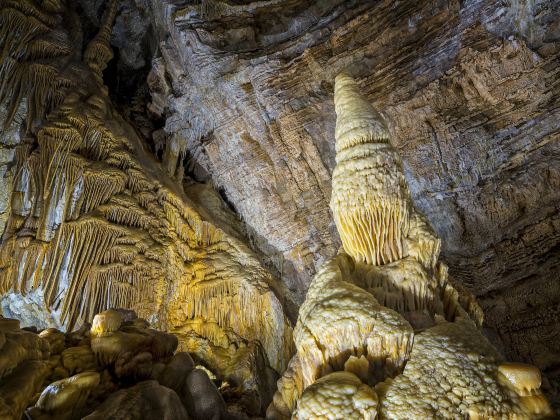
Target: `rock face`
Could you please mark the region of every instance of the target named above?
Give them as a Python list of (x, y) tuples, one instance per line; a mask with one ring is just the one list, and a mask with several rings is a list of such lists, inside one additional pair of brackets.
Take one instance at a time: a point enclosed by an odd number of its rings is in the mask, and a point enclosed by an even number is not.
[(476, 295), (485, 312), (487, 325), (498, 332), (493, 338), (509, 358), (534, 363), (550, 375), (544, 387), (554, 394), (560, 389), (556, 365), (560, 344), (558, 332), (560, 293), (558, 288), (559, 198), (559, 107), (560, 10), (554, 1), (525, 2), (459, 1), (444, 2), (388, 1), (306, 1), (278, 0), (236, 4), (207, 0), (205, 10), (171, 1), (151, 1), (155, 32), (161, 41), (149, 80), (152, 93), (151, 110), (167, 119), (163, 131), (156, 134), (155, 141), (165, 143), (164, 159), (170, 172), (177, 172), (178, 155), (206, 174), (223, 190), (252, 233), (254, 247), (266, 255), (301, 303), (313, 274), (341, 245), (327, 209), (331, 194), (330, 179), (334, 164), (334, 110), (331, 93), (334, 75), (345, 68), (358, 78), (361, 92), (385, 114), (395, 147), (402, 157), (415, 205), (425, 214), (443, 241), (443, 256), (449, 263), (451, 275)]
[[(277, 376), (284, 371), (293, 351), (292, 330), (284, 305), (290, 297), (242, 240), (236, 228), (226, 224), (233, 216), (200, 191), (189, 199), (181, 182), (176, 183), (149, 152), (143, 139), (113, 106), (102, 76), (113, 55), (110, 43), (113, 22), (119, 9), (117, 0), (106, 2), (98, 31), (82, 46), (75, 38), (82, 34), (80, 19), (67, 1), (44, 2), (0, 0), (0, 102), (7, 102), (5, 121), (9, 129), (24, 101), (27, 110), (22, 121), (15, 121), (25, 136), (16, 149), (8, 215), (0, 244), (0, 295), (4, 296), (3, 312), (44, 327), (60, 327), (69, 331), (93, 321), (90, 348), (75, 349), (57, 358), (62, 360), (54, 379), (64, 379), (77, 368), (75, 361), (82, 356), (91, 365), (94, 356), (101, 365), (112, 365), (112, 371), (119, 379), (131, 376), (149, 376), (152, 361), (171, 356), (178, 345), (178, 336), (146, 329), (143, 323), (121, 328), (121, 312), (104, 310), (117, 307), (131, 309), (163, 330), (188, 332), (224, 351), (249, 345), (260, 348), (260, 364)], [(60, 398), (48, 396), (38, 408), (49, 415), (69, 411), (63, 401), (85, 402), (93, 380), (75, 375), (74, 379), (54, 384), (53, 389), (62, 391)], [(240, 379), (242, 383), (257, 377), (256, 364), (247, 366)], [(202, 418), (215, 405), (216, 398), (193, 408)], [(272, 395), (268, 392), (259, 403), (256, 411), (264, 411)], [(57, 334), (45, 334), (58, 349)], [(209, 389), (207, 382), (201, 384), (203, 391)]]
[[(147, 151), (142, 140), (114, 109), (101, 76), (113, 54), (109, 44), (113, 22), (119, 9), (116, 0), (106, 4), (100, 29), (83, 50), (71, 42), (72, 32), (64, 23), (67, 19), (79, 28), (75, 13), (64, 4), (38, 5), (27, 2), (2, 4), (0, 43), (3, 48), (1, 75), (4, 87), (0, 99), (8, 101), (7, 124), (12, 122), (24, 95), (28, 111), (25, 117), (26, 142), (18, 146), (8, 222), (5, 227), (0, 248), (0, 293), (27, 296), (38, 291), (43, 311), (56, 313), (56, 322), (69, 329), (92, 320), (94, 314), (110, 307), (127, 307), (169, 329), (192, 322), (202, 337), (230, 330), (240, 339), (262, 343), (268, 361), (280, 373), (291, 355), (291, 329), (281, 303), (284, 295), (274, 280), (230, 227), (220, 228), (210, 221), (220, 208), (196, 204), (185, 195), (182, 185), (176, 185)], [(23, 304), (9, 310), (18, 314), (31, 305)], [(37, 318), (33, 306), (23, 318)]]

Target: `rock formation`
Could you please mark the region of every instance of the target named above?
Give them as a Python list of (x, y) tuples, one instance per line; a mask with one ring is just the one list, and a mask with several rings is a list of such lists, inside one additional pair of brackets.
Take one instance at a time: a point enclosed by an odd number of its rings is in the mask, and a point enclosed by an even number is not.
[(305, 418), (415, 418), (545, 418), (553, 412), (540, 389), (540, 372), (531, 366), (502, 363), (502, 358), (480, 332), (481, 312), (469, 293), (454, 288), (439, 258), (439, 241), (426, 223), (410, 222), (413, 217), (420, 218), (412, 204), (404, 178), (400, 158), (390, 143), (390, 136), (381, 117), (361, 95), (353, 79), (343, 72), (336, 77), (335, 87), (337, 163), (333, 177), (333, 192), (331, 204), (344, 246), (342, 254), (324, 266), (313, 279), (294, 330), (296, 353), (278, 384), (278, 390), (266, 414), (270, 419)]
[(85, 325), (82, 329), (66, 334), (54, 329), (45, 330), (40, 333), (20, 330), (18, 320), (0, 318), (2, 375), (0, 379), (0, 418), (20, 419), (25, 410), (27, 418), (46, 420), (51, 419), (74, 419), (78, 418), (99, 419), (113, 418), (118, 419), (158, 418), (175, 419), (225, 419), (227, 415), (226, 405), (217, 388), (205, 371), (197, 368), (188, 353), (176, 352), (178, 341), (176, 336), (149, 328), (147, 321), (139, 318), (132, 312), (118, 311), (113, 310), (96, 315), (92, 328)]
[(30, 401), (48, 375), (48, 367), (47, 360), (49, 356), (49, 344), (35, 334), (27, 331), (22, 331), (18, 320), (4, 318), (0, 318), (0, 417), (8, 419), (19, 419), (24, 409), (28, 406)]
[[(158, 42), (149, 80), (152, 100), (148, 108), (166, 121), (164, 127), (154, 134), (154, 145), (184, 152), (185, 160), (178, 159), (192, 175), (216, 184), (245, 221), (254, 244), (275, 268), (301, 303), (315, 273), (336, 253), (340, 243), (329, 209), (332, 174), (335, 166), (334, 109), (332, 98), (334, 76), (345, 68), (354, 75), (364, 96), (384, 114), (393, 143), (403, 160), (403, 167), (415, 206), (425, 215), (442, 240), (442, 256), (455, 280), (474, 294), (485, 312), (485, 332), (509, 359), (535, 364), (544, 371), (543, 386), (551, 395), (560, 395), (559, 275), (560, 125), (558, 70), (560, 66), (560, 10), (556, 0), (520, 1), (463, 0), (435, 1), (320, 0), (228, 1), (228, 6), (201, 17), (195, 3), (166, 0), (133, 0), (124, 6), (144, 17), (141, 24), (150, 26)], [(129, 42), (133, 45), (145, 42), (145, 37)], [(122, 35), (113, 44), (122, 46)]]
[[(161, 329), (177, 332), (179, 338), (187, 334), (196, 340), (207, 340), (214, 346), (227, 349), (253, 343), (262, 349), (263, 363), (278, 374), (284, 370), (292, 351), (291, 328), (282, 305), (288, 299), (282, 289), (231, 229), (218, 227), (213, 221), (214, 208), (206, 209), (186, 196), (181, 186), (174, 183), (148, 153), (140, 137), (112, 106), (101, 73), (113, 55), (108, 41), (118, 2), (108, 2), (99, 32), (82, 51), (71, 38), (81, 30), (74, 11), (63, 2), (7, 1), (0, 2), (1, 100), (7, 104), (6, 126), (11, 124), (23, 98), (26, 105), (25, 138), (15, 151), (16, 163), (9, 213), (0, 248), (0, 294), (11, 293), (14, 301), (24, 300), (19, 316), (26, 320), (50, 320), (47, 325), (69, 330), (92, 320), (95, 314), (109, 308), (122, 307), (132, 309)], [(100, 360), (119, 360), (118, 369), (125, 371), (140, 361), (142, 353), (122, 361), (112, 347), (126, 344), (163, 355), (168, 353), (166, 347), (151, 348), (152, 336), (129, 335), (124, 331), (113, 336), (111, 345), (92, 337), (92, 350)], [(93, 334), (110, 332), (119, 326), (113, 324), (111, 313), (105, 313), (93, 325)], [(128, 341), (131, 337), (138, 337), (134, 343)]]
[[(268, 361), (278, 372), (282, 371), (290, 354), (291, 330), (275, 292), (280, 290), (248, 248), (209, 221), (212, 217), (187, 198), (181, 188), (174, 184), (147, 153), (139, 137), (111, 106), (101, 75), (112, 55), (108, 41), (116, 7), (116, 1), (109, 2), (100, 31), (85, 48), (82, 62), (76, 59), (82, 53), (70, 42), (69, 23), (78, 24), (69, 8), (58, 2), (39, 5), (31, 1), (18, 2), (4, 1), (2, 5), (2, 96), (11, 110), (5, 121), (10, 123), (23, 96), (27, 101), (26, 140), (16, 150), (17, 164), (10, 213), (0, 251), (0, 288), (2, 293), (15, 292), (22, 295), (39, 290), (44, 310), (54, 312), (57, 324), (70, 330), (76, 325), (91, 321), (94, 314), (110, 307), (125, 307), (169, 330), (179, 327), (211, 340), (229, 331), (234, 340), (258, 341), (263, 347)], [(262, 313), (266, 313), (272, 318), (263, 320)]]
[[(420, 2), (274, 1), (0, 0), (0, 247), (0, 307), (5, 316), (0, 318), (0, 417), (49, 419), (98, 418), (243, 418), (266, 415), (270, 418), (421, 418), (543, 418), (553, 413), (542, 388), (554, 395), (553, 387), (534, 366), (506, 361), (493, 345), (501, 341), (483, 328), (483, 311), (467, 287), (484, 296), (494, 326), (520, 357), (554, 369), (557, 349), (545, 350), (541, 339), (533, 350), (519, 343), (529, 327), (540, 337), (548, 331), (554, 344), (555, 310), (521, 322), (532, 310), (504, 313), (515, 298), (555, 282), (543, 279), (555, 266), (557, 176), (552, 105), (560, 93), (556, 82), (557, 42), (541, 28), (554, 26), (555, 11), (546, 0), (528, 11), (536, 19), (530, 30), (510, 28), (512, 10), (483, 2), (468, 1), (429, 6)], [(479, 142), (490, 125), (502, 150), (480, 149), (496, 162), (470, 173), (471, 145), (459, 145), (459, 160), (450, 156), (456, 132)], [(147, 87), (114, 100), (114, 75), (144, 59), (145, 70), (155, 54)], [(436, 146), (434, 154), (411, 139), (427, 126)], [(144, 78), (139, 71), (115, 91), (120, 94)], [(460, 203), (482, 192), (459, 212), (449, 208), (449, 196)], [(540, 293), (530, 302), (554, 302), (558, 293)], [(390, 124), (369, 104), (373, 98)], [(480, 208), (491, 209), (489, 217), (477, 217)], [(145, 51), (135, 37), (151, 40)], [(441, 250), (451, 263), (451, 271), (440, 258)], [(518, 144), (521, 135), (530, 137), (529, 145)], [(514, 32), (526, 41), (503, 36)], [(341, 69), (361, 77), (358, 83)], [(509, 293), (506, 285), (520, 280)]]

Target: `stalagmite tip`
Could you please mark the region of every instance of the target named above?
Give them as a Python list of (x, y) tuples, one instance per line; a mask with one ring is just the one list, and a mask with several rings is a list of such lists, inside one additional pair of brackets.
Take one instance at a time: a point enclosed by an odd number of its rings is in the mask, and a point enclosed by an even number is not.
[(335, 109), (337, 117), (335, 135), (337, 152), (357, 144), (369, 142), (389, 142), (389, 134), (386, 123), (383, 118), (362, 95), (357, 84), (353, 78), (344, 72), (337, 75), (335, 79), (335, 92), (334, 97), (335, 105)]

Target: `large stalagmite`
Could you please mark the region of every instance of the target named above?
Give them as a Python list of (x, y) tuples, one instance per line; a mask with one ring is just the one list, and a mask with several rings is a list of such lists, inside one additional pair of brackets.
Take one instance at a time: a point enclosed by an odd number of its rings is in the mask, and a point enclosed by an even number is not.
[(349, 76), (342, 74), (337, 77), (335, 92), (335, 104), (337, 116), (336, 131), (336, 166), (333, 173), (333, 190), (331, 200), (331, 208), (346, 252), (357, 261), (375, 265), (387, 263), (400, 259), (405, 255), (404, 238), (408, 235), (409, 225), (410, 201), (408, 195), (408, 188), (402, 171), (400, 158), (390, 144), (388, 131), (384, 121), (366, 100), (358, 94), (358, 88)]
[(382, 118), (360, 94), (356, 83), (348, 74), (337, 75), (335, 84), (337, 165), (334, 171), (331, 206), (343, 243), (341, 254), (325, 265), (314, 278), (301, 308), (294, 335), (297, 352), (278, 384), (278, 390), (267, 412), (270, 419), (294, 418), (415, 418), (541, 418), (551, 414), (550, 406), (540, 390), (540, 376), (537, 369), (526, 365), (504, 364), (499, 354), (481, 334), (482, 312), (471, 295), (453, 285), (448, 277), (445, 265), (438, 261), (440, 242), (425, 220), (413, 207), (397, 152), (391, 145), (388, 131)]

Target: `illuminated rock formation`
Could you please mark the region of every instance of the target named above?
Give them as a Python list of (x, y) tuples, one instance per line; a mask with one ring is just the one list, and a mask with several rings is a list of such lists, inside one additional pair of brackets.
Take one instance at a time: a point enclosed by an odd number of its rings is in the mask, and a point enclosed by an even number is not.
[[(0, 318), (0, 330), (3, 342), (0, 348), (0, 360), (5, 368), (0, 379), (0, 418), (21, 418), (23, 413), (29, 418), (44, 420), (86, 418), (186, 418), (203, 420), (210, 419), (226, 419), (228, 410), (220, 392), (204, 370), (197, 368), (188, 353), (176, 352), (177, 338), (173, 335), (149, 328), (147, 321), (139, 319), (129, 310), (109, 310), (96, 316), (98, 328), (104, 321), (111, 320), (112, 331), (101, 331), (83, 327), (79, 330), (66, 334), (50, 329), (39, 333), (20, 330), (18, 320)], [(115, 319), (121, 323), (116, 328)]]
[[(212, 179), (254, 233), (254, 243), (276, 268), (301, 304), (313, 276), (340, 246), (329, 205), (335, 158), (335, 111), (332, 96), (335, 75), (345, 69), (358, 77), (360, 92), (382, 113), (390, 127), (391, 141), (401, 155), (412, 198), (442, 239), (442, 254), (455, 281), (474, 293), (485, 314), (485, 326), (492, 331), (492, 342), (511, 359), (536, 364), (543, 372), (543, 387), (560, 410), (560, 337), (559, 227), (560, 177), (560, 123), (558, 69), (560, 54), (557, 0), (541, 0), (537, 2), (457, 0), (447, 2), (322, 0), (228, 1), (228, 9), (201, 19), (196, 3), (171, 0), (146, 0), (152, 10), (140, 10), (144, 25), (152, 25), (158, 41), (150, 79), (151, 107), (165, 123), (155, 142), (165, 150), (178, 148), (188, 154), (187, 165), (204, 179)], [(139, 26), (131, 20), (120, 56), (154, 39), (146, 30), (136, 38), (127, 36)], [(120, 83), (127, 81), (126, 70), (121, 70)], [(120, 58), (122, 69), (128, 61)]]
[(548, 403), (539, 390), (540, 385), (540, 376), (537, 369), (531, 366), (513, 368), (512, 372), (519, 372), (521, 377), (528, 372), (539, 379), (525, 382), (531, 390), (527, 394), (503, 383), (501, 373), (506, 365), (500, 364), (502, 358), (474, 326), (469, 322), (462, 320), (454, 323), (444, 322), (421, 333), (416, 335), (413, 350), (402, 374), (377, 385), (376, 390), (380, 400), (379, 413), (381, 418), (390, 419), (402, 419), (402, 413), (407, 413), (407, 418), (459, 418), (466, 417), (475, 419), (496, 418), (508, 418), (531, 419), (545, 417), (552, 414)]
[(298, 407), (293, 416), (294, 419), (341, 419), (374, 420), (377, 415), (377, 396), (371, 388), (363, 384), (354, 374), (347, 372), (333, 372), (319, 379), (305, 390), (299, 402)]
[(335, 103), (337, 115), (336, 134), (337, 164), (333, 173), (333, 190), (331, 200), (331, 208), (346, 252), (358, 262), (379, 265), (401, 259), (405, 254), (404, 241), (409, 229), (409, 215), (411, 208), (407, 186), (399, 156), (390, 144), (388, 131), (383, 120), (366, 100), (359, 95), (358, 88), (349, 76), (342, 74), (337, 77), (335, 92)]
[[(142, 139), (112, 106), (101, 73), (113, 55), (109, 42), (112, 24), (117, 10), (117, 1), (109, 1), (98, 33), (82, 52), (76, 48), (71, 31), (80, 26), (75, 14), (63, 1), (43, 2), (0, 0), (0, 100), (9, 103), (6, 125), (10, 123), (23, 98), (27, 105), (25, 141), (18, 146), (10, 210), (0, 249), (0, 294), (9, 294), (14, 299), (28, 299), (19, 309), (33, 311), (33, 320), (42, 311), (44, 320), (53, 320), (50, 326), (69, 330), (93, 320), (91, 348), (98, 363), (113, 366), (122, 375), (138, 374), (145, 377), (148, 353), (163, 357), (170, 356), (178, 345), (159, 333), (132, 324), (122, 328), (118, 313), (107, 311), (93, 319), (95, 314), (110, 308), (129, 308), (161, 329), (176, 332), (180, 340), (191, 332), (215, 346), (226, 349), (250, 343), (263, 349), (264, 363), (278, 374), (284, 371), (292, 352), (291, 328), (283, 307), (285, 297), (273, 278), (239, 237), (214, 223), (216, 208), (206, 209), (203, 203), (189, 199), (183, 190), (147, 151)], [(58, 355), (57, 376), (80, 371), (79, 358), (86, 366), (91, 364), (91, 354), (82, 348)], [(44, 332), (52, 344), (56, 337)]]
[(397, 152), (391, 145), (389, 133), (382, 118), (360, 94), (357, 84), (349, 75), (340, 74), (335, 83), (337, 165), (333, 175), (332, 211), (343, 242), (344, 252), (326, 264), (315, 276), (300, 311), (294, 334), (297, 352), (278, 384), (278, 389), (266, 417), (273, 419), (290, 418), (382, 418), (539, 418), (552, 414), (548, 403), (540, 391), (540, 375), (537, 368), (503, 364), (501, 357), (481, 334), (482, 312), (471, 295), (451, 283), (445, 264), (438, 262), (440, 241), (425, 220), (413, 207)]
[(34, 418), (43, 416), (61, 419), (69, 419), (78, 417), (83, 409), (92, 389), (99, 385), (100, 379), (99, 373), (95, 372), (84, 372), (65, 379), (54, 382), (44, 389), (35, 405)]

